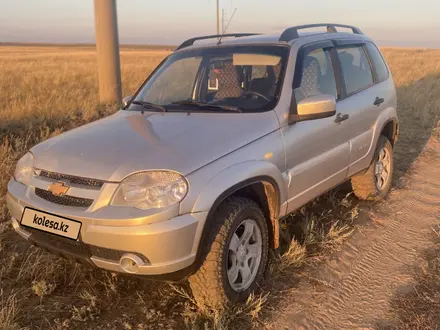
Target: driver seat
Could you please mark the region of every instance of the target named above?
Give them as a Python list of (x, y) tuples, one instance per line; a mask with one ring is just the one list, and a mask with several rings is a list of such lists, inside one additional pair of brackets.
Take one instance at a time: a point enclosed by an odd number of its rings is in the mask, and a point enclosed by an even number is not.
[(298, 102), (306, 98), (317, 95), (321, 94), (319, 81), (320, 79), (320, 67), (319, 62), (315, 58), (307, 55), (304, 61), (301, 84), (295, 91), (295, 95)]

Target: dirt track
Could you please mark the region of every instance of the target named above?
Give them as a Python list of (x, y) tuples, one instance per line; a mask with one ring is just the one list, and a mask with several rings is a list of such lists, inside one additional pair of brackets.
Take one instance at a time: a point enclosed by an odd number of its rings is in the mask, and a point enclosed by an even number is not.
[(308, 281), (303, 281), (295, 291), (290, 293), (282, 305), (283, 309), (279, 311), (270, 324), (270, 329), (370, 329), (380, 327), (392, 321), (389, 303), (395, 294), (411, 289), (412, 273), (419, 260), (418, 255), (432, 244), (429, 235), (433, 233), (433, 226), (440, 222), (440, 139), (431, 138), (420, 157), (410, 169), (404, 179), (405, 184), (402, 189), (392, 191), (385, 202), (378, 204), (371, 216), (374, 224), (360, 228), (344, 246), (344, 248), (311, 273)]

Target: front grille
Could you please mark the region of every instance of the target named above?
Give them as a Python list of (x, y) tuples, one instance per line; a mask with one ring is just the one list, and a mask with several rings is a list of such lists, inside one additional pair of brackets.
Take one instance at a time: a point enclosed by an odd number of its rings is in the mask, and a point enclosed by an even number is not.
[(49, 234), (38, 230), (26, 227), (26, 230), (31, 232), (31, 239), (38, 243), (45, 246), (54, 248), (65, 253), (74, 255), (79, 256), (85, 258), (89, 258), (91, 255), (89, 247), (81, 241), (75, 241), (65, 238), (57, 236), (53, 234)]
[(104, 181), (100, 180), (80, 177), (56, 173), (43, 170), (41, 170), (39, 176), (59, 181), (64, 181), (70, 183), (87, 186), (89, 187), (100, 188), (104, 185)]
[(60, 252), (85, 258), (89, 258), (94, 256), (109, 260), (118, 262), (123, 255), (127, 253), (131, 253), (140, 257), (143, 261), (148, 263), (148, 259), (144, 256), (142, 254), (110, 249), (87, 244), (81, 241), (75, 241), (68, 239), (27, 227), (25, 229), (31, 233), (31, 240), (35, 242), (38, 245), (42, 245), (49, 249), (53, 248)]
[(54, 195), (50, 192), (39, 188), (35, 188), (35, 194), (39, 197), (53, 203), (59, 204), (60, 205), (78, 207), (84, 207), (84, 208), (88, 207), (93, 204), (93, 199), (90, 199), (70, 196), (66, 195), (62, 196), (56, 196)]

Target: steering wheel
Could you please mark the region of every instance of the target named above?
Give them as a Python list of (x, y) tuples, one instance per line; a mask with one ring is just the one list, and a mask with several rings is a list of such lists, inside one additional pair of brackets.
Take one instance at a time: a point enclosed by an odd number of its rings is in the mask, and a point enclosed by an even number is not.
[(267, 97), (264, 95), (257, 92), (251, 91), (245, 91), (242, 96), (242, 98), (246, 97), (247, 96), (252, 95), (262, 98), (267, 101), (270, 102), (271, 100)]

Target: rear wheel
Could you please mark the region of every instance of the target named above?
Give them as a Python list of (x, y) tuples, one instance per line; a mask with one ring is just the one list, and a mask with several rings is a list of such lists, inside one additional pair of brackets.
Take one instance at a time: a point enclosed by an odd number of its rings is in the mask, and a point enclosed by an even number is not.
[(267, 263), (268, 253), (268, 234), (265, 217), (257, 204), (249, 199), (238, 197), (234, 197), (225, 201), (214, 214), (213, 225), (211, 229), (211, 236), (208, 240), (207, 255), (201, 267), (189, 280), (194, 296), (199, 303), (215, 308), (223, 308), (229, 302), (237, 302), (244, 301), (257, 286), (263, 275)]
[(384, 136), (380, 136), (372, 164), (370, 166), (365, 173), (353, 176), (351, 180), (353, 191), (358, 198), (366, 200), (379, 200), (384, 198), (388, 193), (391, 187), (392, 176), (393, 172), (393, 149), (389, 140)]

